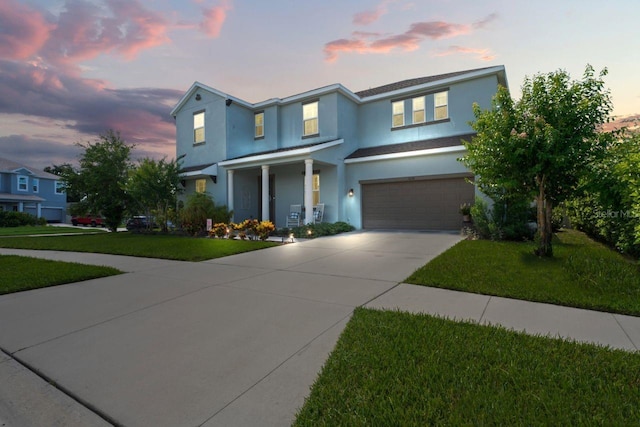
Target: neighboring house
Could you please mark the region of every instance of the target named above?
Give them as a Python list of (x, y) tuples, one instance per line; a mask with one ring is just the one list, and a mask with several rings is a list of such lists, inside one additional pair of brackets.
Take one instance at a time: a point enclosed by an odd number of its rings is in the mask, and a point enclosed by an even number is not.
[(253, 104), (197, 82), (193, 84), (172, 111), (177, 127), (177, 156), (184, 156), (182, 174), (187, 194), (198, 191), (210, 193), (217, 204), (225, 204), (234, 211), (234, 221), (248, 218), (269, 219), (278, 227), (284, 227), (291, 205), (298, 204), (307, 207), (303, 214), (305, 224), (314, 221), (311, 206), (324, 203), (324, 222), (346, 221), (357, 228), (376, 229), (459, 229), (461, 225), (460, 204), (474, 201), (476, 187), (468, 182), (474, 176), (457, 160), (465, 151), (461, 140), (469, 140), (473, 134), (469, 122), (474, 119), (472, 106), (475, 101), (483, 108), (489, 108), (499, 85), (508, 86), (504, 66), (496, 66), (403, 81), (354, 93), (338, 83), (281, 99), (271, 99)]
[(31, 214), (37, 217), (43, 217), (49, 222), (64, 222), (66, 215), (66, 195), (63, 184), (58, 176), (0, 157), (0, 210), (24, 212)]

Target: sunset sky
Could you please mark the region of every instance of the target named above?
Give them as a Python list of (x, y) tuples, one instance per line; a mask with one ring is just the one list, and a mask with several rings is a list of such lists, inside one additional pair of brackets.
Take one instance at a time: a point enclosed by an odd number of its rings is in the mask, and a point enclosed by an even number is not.
[(616, 115), (640, 114), (640, 8), (636, 0), (593, 1), (589, 0), (471, 0), (325, 0), (321, 2), (283, 0), (0, 0), (0, 156), (38, 168), (66, 162), (76, 163), (79, 150), (73, 143), (90, 141), (108, 129), (119, 130), (126, 141), (135, 144), (134, 157), (175, 158), (175, 125), (169, 111), (195, 80), (252, 103), (276, 97), (281, 98), (337, 82), (356, 91), (410, 78), (504, 64), (513, 96), (518, 97), (524, 76), (564, 69), (580, 79), (587, 63), (610, 70), (605, 82), (611, 91)]

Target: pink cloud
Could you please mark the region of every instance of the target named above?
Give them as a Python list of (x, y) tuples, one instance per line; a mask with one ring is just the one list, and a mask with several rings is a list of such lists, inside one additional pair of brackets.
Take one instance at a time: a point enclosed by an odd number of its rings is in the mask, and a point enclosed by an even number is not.
[(204, 18), (199, 27), (207, 36), (214, 38), (218, 37), (227, 16), (227, 11), (231, 9), (231, 5), (228, 1), (224, 1), (219, 5), (208, 8), (204, 8), (203, 11)]
[(369, 10), (360, 12), (355, 14), (353, 18), (353, 24), (362, 26), (371, 24), (379, 20), (381, 16), (385, 15), (388, 11), (386, 6), (394, 0), (385, 0), (377, 6), (375, 10)]
[(129, 60), (134, 58), (140, 51), (170, 42), (167, 34), (169, 23), (159, 14), (143, 7), (138, 0), (106, 0), (103, 7), (85, 0), (67, 0), (65, 8), (58, 17), (58, 25), (43, 50), (43, 56), (53, 63), (59, 64), (63, 63), (72, 64), (93, 58), (106, 53), (116, 53)]
[(12, 0), (4, 0), (0, 2), (0, 58), (15, 59), (26, 59), (38, 52), (49, 38), (50, 31), (56, 26), (46, 21), (43, 14), (25, 5)]
[[(470, 34), (477, 30), (484, 28), (498, 17), (495, 13), (485, 18), (472, 24), (460, 24), (437, 21), (418, 22), (411, 24), (408, 30), (401, 34), (383, 36), (378, 33), (353, 32), (351, 39), (339, 39), (326, 43), (324, 49), (326, 62), (332, 62), (336, 61), (340, 53), (387, 53), (395, 49), (406, 51), (412, 51), (418, 49), (421, 42), (427, 39), (437, 40), (456, 37)], [(488, 52), (480, 57), (485, 60), (494, 59)]]
[(441, 21), (432, 21), (430, 22), (420, 22), (412, 24), (409, 31), (407, 33), (436, 40), (444, 38), (449, 38), (471, 33), (471, 28), (469, 25), (448, 23)]
[(455, 54), (473, 54), (477, 55), (479, 60), (486, 61), (492, 61), (496, 56), (489, 49), (477, 48), (472, 48), (454, 45), (447, 48), (435, 54), (438, 57), (447, 56)]

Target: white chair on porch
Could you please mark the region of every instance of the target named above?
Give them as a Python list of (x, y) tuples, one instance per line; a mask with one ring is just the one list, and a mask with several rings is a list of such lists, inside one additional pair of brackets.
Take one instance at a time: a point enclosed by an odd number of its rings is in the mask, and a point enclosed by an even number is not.
[(322, 223), (323, 219), (324, 211), (324, 203), (320, 203), (313, 207), (313, 214), (314, 224), (317, 224)]
[(290, 211), (287, 217), (286, 226), (287, 228), (298, 227), (302, 224), (302, 207), (300, 203), (295, 205), (290, 205)]

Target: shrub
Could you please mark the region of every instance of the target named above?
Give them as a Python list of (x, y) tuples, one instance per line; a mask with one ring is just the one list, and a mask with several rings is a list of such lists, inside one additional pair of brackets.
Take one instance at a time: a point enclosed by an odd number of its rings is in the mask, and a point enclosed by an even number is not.
[(292, 228), (291, 230), (285, 229), (282, 230), (281, 234), (287, 236), (291, 234), (298, 238), (309, 238), (333, 235), (355, 230), (355, 227), (345, 222), (327, 223), (311, 224)]
[(494, 203), (493, 209), (488, 206), (487, 202), (478, 197), (471, 209), (471, 213), (474, 223), (476, 233), (479, 238), (493, 240), (531, 240), (533, 237), (533, 230), (528, 226), (532, 216), (530, 204), (524, 200), (517, 199), (498, 201)]
[(0, 211), (0, 227), (12, 227), (27, 226), (46, 225), (46, 219), (42, 218), (37, 218), (30, 214), (24, 212), (4, 211)]
[(180, 213), (181, 227), (188, 233), (194, 235), (204, 234), (206, 229), (207, 219), (212, 219), (213, 223), (229, 223), (232, 214), (225, 205), (216, 206), (210, 195), (206, 193), (194, 193), (188, 197), (185, 207)]

